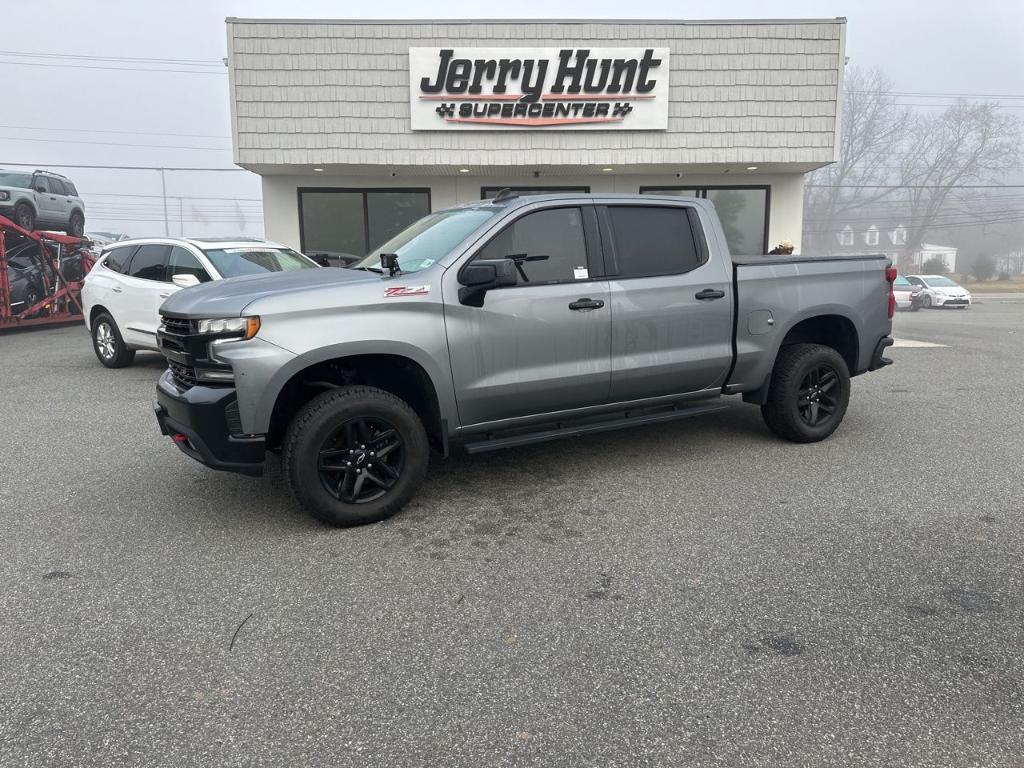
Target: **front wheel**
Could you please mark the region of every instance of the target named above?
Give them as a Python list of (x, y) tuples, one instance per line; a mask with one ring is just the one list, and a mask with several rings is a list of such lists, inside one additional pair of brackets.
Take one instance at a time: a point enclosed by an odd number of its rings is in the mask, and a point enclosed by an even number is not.
[(925, 295), (922, 301), (922, 304), (925, 309), (930, 309), (933, 305), (931, 296)]
[(127, 347), (123, 340), (115, 322), (109, 314), (101, 313), (93, 320), (92, 331), (94, 351), (98, 359), (107, 368), (118, 368), (125, 367), (131, 364), (135, 356), (135, 351)]
[(28, 203), (19, 203), (15, 208), (14, 222), (24, 230), (33, 231), (36, 225), (36, 213)]
[(820, 441), (831, 435), (842, 421), (848, 405), (850, 393), (850, 376), (844, 359), (834, 348), (816, 344), (797, 344), (781, 349), (772, 372), (767, 401), (761, 407), (763, 419), (772, 432), (789, 441), (803, 443)]
[(407, 403), (385, 391), (368, 386), (347, 386), (336, 388), (313, 399), (298, 412), (287, 430), (282, 451), (283, 469), (293, 494), (303, 507), (319, 520), (330, 525), (345, 527), (380, 521), (396, 513), (411, 499), (425, 477), (429, 456), (429, 447), (425, 430), (418, 416)]

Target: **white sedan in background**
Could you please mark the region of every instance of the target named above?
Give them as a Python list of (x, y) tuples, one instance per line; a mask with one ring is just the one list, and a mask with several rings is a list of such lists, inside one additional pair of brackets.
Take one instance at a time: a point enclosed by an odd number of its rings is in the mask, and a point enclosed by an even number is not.
[(967, 308), (972, 302), (971, 294), (964, 288), (948, 277), (943, 275), (908, 275), (907, 279), (911, 284), (921, 286), (923, 295), (921, 300), (923, 308), (942, 307), (952, 307)]
[(208, 281), (253, 274), (319, 268), (318, 264), (305, 256), (282, 245), (260, 240), (238, 240), (149, 238), (119, 241), (107, 247), (85, 279), (81, 293), (84, 321), (91, 333), (95, 354), (104, 367), (115, 368), (130, 365), (138, 349), (158, 351), (156, 332), (160, 323), (159, 306), (173, 292)]

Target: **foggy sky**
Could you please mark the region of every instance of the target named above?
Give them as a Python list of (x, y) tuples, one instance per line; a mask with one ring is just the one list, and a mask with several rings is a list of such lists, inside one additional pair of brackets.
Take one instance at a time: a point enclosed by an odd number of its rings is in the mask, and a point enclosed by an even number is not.
[[(95, 0), (36, 0), (21, 4), (6, 0), (0, 18), (0, 51), (205, 60), (219, 60), (226, 55), (225, 17), (396, 18), (474, 18), (598, 18), (743, 19), (848, 17), (847, 54), (852, 65), (881, 67), (891, 76), (896, 91), (1024, 95), (1024, 3), (981, 1), (966, 4), (943, 0), (924, 3), (893, 0), (779, 0), (773, 3), (747, 1), (589, 0), (582, 2), (522, 0), (515, 4), (454, 0), (378, 0), (372, 4), (310, 0), (178, 0), (174, 2)], [(164, 234), (162, 206), (161, 193), (159, 173), (61, 168), (61, 163), (125, 165), (231, 167), (229, 108), (226, 69), (209, 74), (118, 71), (54, 65), (75, 64), (72, 60), (15, 58), (0, 52), (0, 70), (5, 94), (0, 111), (0, 168), (14, 162), (34, 163), (71, 176), (87, 201), (88, 229), (117, 229), (133, 235)], [(249, 173), (168, 173), (168, 195), (244, 198), (238, 205), (250, 217), (259, 215), (260, 180)], [(239, 230), (230, 220), (236, 204), (226, 200), (202, 203), (226, 221), (185, 222), (184, 233), (233, 234)], [(126, 144), (182, 145), (204, 149), (132, 147)], [(260, 234), (259, 225), (251, 222), (245, 233)], [(210, 134), (201, 138), (153, 134)], [(113, 211), (132, 220), (112, 220)], [(80, 62), (92, 66), (120, 66), (94, 62)], [(1003, 103), (1024, 107), (1024, 99)], [(176, 221), (169, 234), (179, 234)], [(187, 199), (181, 208), (189, 216)]]

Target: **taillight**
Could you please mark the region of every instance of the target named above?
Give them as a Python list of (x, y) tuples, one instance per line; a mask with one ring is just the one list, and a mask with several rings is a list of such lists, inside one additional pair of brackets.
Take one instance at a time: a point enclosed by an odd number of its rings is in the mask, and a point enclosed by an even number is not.
[(888, 266), (885, 272), (885, 276), (889, 285), (888, 318), (890, 319), (894, 318), (896, 303), (893, 287), (894, 282), (897, 276), (897, 270), (895, 266)]

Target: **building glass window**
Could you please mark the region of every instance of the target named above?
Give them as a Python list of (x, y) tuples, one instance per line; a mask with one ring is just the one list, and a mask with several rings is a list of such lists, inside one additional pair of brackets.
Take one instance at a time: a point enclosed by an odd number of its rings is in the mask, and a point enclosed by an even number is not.
[(840, 245), (845, 246), (852, 246), (854, 241), (854, 237), (852, 229), (847, 225), (839, 234)]
[(497, 196), (499, 192), (505, 189), (509, 189), (519, 195), (533, 195), (559, 193), (583, 193), (585, 194), (590, 192), (590, 186), (529, 186), (511, 187), (490, 186), (481, 188), (481, 199), (491, 199)]
[(875, 227), (871, 227), (865, 234), (865, 244), (872, 246), (878, 245), (879, 241), (879, 230)]
[(417, 220), (430, 213), (430, 192), (426, 189), (379, 189), (375, 190), (308, 188), (299, 188), (301, 246), (302, 252), (326, 254), (342, 265), (362, 258), (373, 248), (385, 242)]
[(770, 188), (766, 186), (708, 186), (704, 187), (640, 187), (640, 194), (673, 195), (706, 198), (713, 202), (722, 225), (730, 251), (734, 255), (760, 255), (768, 252), (768, 230), (770, 195)]

